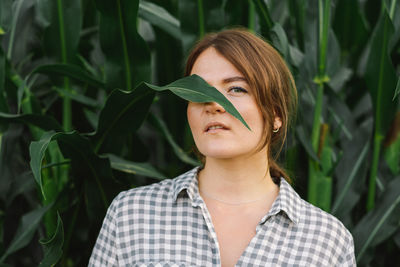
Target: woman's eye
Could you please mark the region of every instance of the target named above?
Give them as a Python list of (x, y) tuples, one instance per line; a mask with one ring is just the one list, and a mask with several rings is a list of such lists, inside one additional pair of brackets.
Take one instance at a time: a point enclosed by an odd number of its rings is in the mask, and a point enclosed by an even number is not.
[(229, 88), (228, 92), (233, 93), (247, 93), (247, 90), (241, 87), (238, 87), (237, 86)]

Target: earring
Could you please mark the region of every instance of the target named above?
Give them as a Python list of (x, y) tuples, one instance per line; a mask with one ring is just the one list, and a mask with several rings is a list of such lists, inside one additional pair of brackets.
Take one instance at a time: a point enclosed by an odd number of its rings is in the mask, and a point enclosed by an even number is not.
[(274, 131), (272, 132), (277, 133), (278, 132), (280, 128), (277, 128), (272, 130)]

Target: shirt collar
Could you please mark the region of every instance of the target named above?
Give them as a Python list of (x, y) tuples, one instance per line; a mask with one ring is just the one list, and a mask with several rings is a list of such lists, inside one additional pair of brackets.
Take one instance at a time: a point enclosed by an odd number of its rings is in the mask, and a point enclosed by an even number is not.
[(300, 208), (302, 205), (302, 200), (300, 197), (285, 179), (281, 177), (280, 184), (280, 188), (278, 196), (272, 205), (272, 206), (267, 215), (261, 220), (262, 225), (270, 217), (276, 215), (282, 211), (283, 211), (292, 222), (296, 224), (299, 222), (300, 216)]
[[(285, 179), (281, 177), (280, 184), (280, 188), (278, 196), (272, 205), (272, 206), (267, 215), (261, 220), (261, 224), (265, 223), (268, 218), (276, 215), (283, 211), (292, 222), (296, 224), (299, 222), (300, 214), (300, 208), (302, 205), (302, 200), (299, 196)], [(198, 185), (197, 174), (201, 167), (195, 167), (189, 171), (177, 177), (174, 182), (173, 199), (176, 203), (178, 197), (181, 193), (185, 192), (187, 196), (191, 199), (193, 207), (199, 205), (201, 201), (198, 189)]]
[(199, 204), (200, 200), (198, 188), (198, 183), (197, 176), (199, 169), (200, 171), (200, 166), (198, 166), (181, 175), (176, 178), (174, 182), (173, 193), (173, 200), (176, 202), (181, 192), (186, 194), (191, 200), (192, 201), (192, 205)]

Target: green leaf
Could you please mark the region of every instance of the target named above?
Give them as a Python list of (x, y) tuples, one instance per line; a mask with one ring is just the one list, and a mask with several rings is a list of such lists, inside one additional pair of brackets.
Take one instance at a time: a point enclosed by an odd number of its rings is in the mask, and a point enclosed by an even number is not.
[[(69, 133), (59, 133), (56, 139), (64, 158), (71, 159), (72, 172), (74, 173), (74, 177), (80, 180), (87, 180), (91, 183), (96, 194), (94, 197), (98, 198), (99, 204), (102, 204), (103, 211), (105, 212), (109, 204), (109, 196), (115, 195), (118, 192), (112, 172), (109, 160), (106, 158), (101, 157), (96, 154), (90, 140), (85, 136), (74, 131)], [(101, 218), (101, 214), (99, 214)]]
[(4, 194), (6, 198), (5, 201), (7, 206), (11, 205), (13, 200), (15, 199), (15, 197), (21, 194), (30, 192), (37, 189), (35, 182), (35, 181), (32, 175), (32, 172), (28, 171), (27, 171), (15, 177), (15, 175), (12, 180), (11, 187), (7, 194)]
[[(190, 0), (186, 1), (178, 1), (179, 11), (179, 16), (181, 31), (182, 45), (184, 54), (188, 53), (193, 45), (201, 34), (204, 34), (205, 28), (204, 22), (203, 1)], [(211, 2), (216, 2), (215, 0)], [(201, 5), (199, 8), (199, 3)]]
[(181, 36), (180, 29), (180, 22), (163, 8), (153, 3), (146, 1), (139, 1), (139, 10), (138, 12), (140, 17), (170, 34), (172, 36), (179, 40), (180, 40)]
[(328, 84), (333, 90), (337, 92), (341, 90), (345, 84), (351, 77), (353, 74), (352, 70), (348, 68), (344, 67), (342, 67), (332, 76), (328, 82)]
[(251, 130), (240, 114), (232, 104), (227, 100), (223, 94), (203, 80), (200, 76), (196, 75), (190, 75), (192, 76), (185, 77), (162, 87), (156, 86), (146, 83), (145, 84), (150, 88), (157, 91), (163, 91), (168, 90), (180, 97), (188, 101), (195, 102), (205, 103), (206, 102), (216, 102), (220, 104), (225, 110), (235, 117), (240, 121), (250, 130)]
[(400, 206), (400, 176), (391, 181), (381, 198), (377, 203), (376, 207), (363, 217), (361, 221), (356, 226), (353, 231), (355, 245), (358, 264), (362, 261), (363, 256), (369, 247), (374, 246), (386, 239), (398, 229), (398, 214)]
[(141, 81), (149, 81), (151, 71), (150, 52), (146, 43), (137, 31), (137, 17), (139, 2), (138, 0), (117, 0), (113, 1), (105, 0), (96, 0), (95, 2), (97, 7), (100, 12), (100, 27), (99, 31), (101, 48), (105, 56), (105, 65), (104, 67), (106, 83), (109, 88), (122, 88), (126, 90), (131, 90), (137, 86)]
[(288, 61), (290, 55), (289, 52), (289, 45), (287, 37), (285, 32), (281, 25), (279, 23), (275, 23), (270, 32), (270, 35), (273, 46), (279, 51), (284, 58)]
[(11, 26), (10, 31), (10, 36), (8, 45), (7, 58), (8, 60), (12, 60), (11, 59), (13, 52), (15, 37), (16, 30), (17, 26), (18, 18), (20, 14), (21, 8), (23, 4), (24, 1), (22, 0), (18, 0), (20, 1), (15, 1), (14, 4), (15, 5), (13, 8), (14, 14), (13, 14)]
[(82, 25), (82, 6), (80, 0), (67, 0), (69, 1), (61, 0), (38, 0), (37, 5), (38, 19), (44, 27), (43, 43), (45, 53), (50, 57), (54, 58), (59, 62), (65, 63), (74, 61), (80, 38), (80, 33)]
[[(357, 177), (356, 175), (359, 171), (362, 165), (363, 164), (369, 150), (370, 142), (366, 142), (364, 146), (359, 154), (357, 154), (357, 158), (355, 158), (355, 162), (352, 162), (351, 165), (352, 167), (348, 177), (344, 179), (346, 182), (339, 192), (338, 196), (336, 198), (331, 212), (334, 214), (338, 211), (341, 206), (346, 204), (344, 201), (346, 194), (348, 194), (349, 190), (350, 190), (353, 183), (356, 179)], [(343, 160), (348, 160), (347, 158)]]
[[(398, 112), (394, 121), (393, 120), (393, 124), (391, 132), (392, 138), (393, 140), (386, 140), (384, 155), (385, 160), (392, 173), (396, 175), (400, 174), (400, 129), (399, 125), (400, 119), (400, 112)], [(396, 124), (397, 122), (397, 126), (396, 128)]]
[(374, 111), (374, 145), (370, 175), (369, 188), (367, 202), (367, 209), (369, 210), (373, 208), (375, 200), (375, 195), (376, 179), (378, 171), (378, 164), (382, 141), (394, 117), (397, 103), (392, 100), (393, 93), (396, 87), (396, 74), (390, 58), (389, 43), (394, 31), (391, 21), (385, 9), (384, 9), (373, 32), (371, 40), (371, 48), (369, 52), (365, 76), (366, 83), (371, 95)]
[(95, 78), (79, 66), (70, 64), (63, 64), (53, 64), (43, 65), (39, 66), (32, 71), (31, 75), (36, 73), (40, 73), (50, 75), (58, 74), (64, 76), (80, 81), (84, 82), (94, 87), (99, 88), (105, 88), (105, 84)]
[(12, 10), (12, 4), (16, 1), (10, 0), (3, 0), (1, 1), (0, 2), (0, 28), (3, 33), (4, 34), (9, 31), (10, 26), (12, 18), (13, 18), (13, 13), (9, 11)]
[(306, 0), (299, 0), (295, 1), (290, 1), (288, 2), (289, 6), (290, 16), (292, 19), (292, 27), (295, 28), (297, 42), (301, 50), (304, 51), (304, 29), (306, 13)]
[(162, 87), (144, 83), (140, 84), (133, 92), (127, 92), (120, 90), (114, 90), (108, 98), (104, 107), (101, 111), (97, 130), (92, 139), (96, 146), (95, 151), (105, 151), (109, 150), (106, 145), (105, 150), (101, 150), (104, 144), (112, 143), (114, 139), (135, 131), (139, 128), (145, 118), (154, 97), (154, 93), (150, 89), (157, 91), (163, 91), (168, 90), (180, 97), (186, 100), (194, 102), (217, 102), (223, 106), (228, 112), (240, 120), (246, 127), (250, 129), (239, 113), (229, 101), (216, 89), (207, 84), (203, 79), (196, 75), (192, 75), (178, 80), (172, 83)]
[[(0, 112), (8, 112), (8, 105), (6, 99), (5, 83), (6, 71), (6, 61), (5, 56), (2, 49), (0, 47)], [(3, 127), (4, 126), (0, 125), (0, 132), (4, 131)]]
[(215, 1), (193, 0), (186, 0), (178, 2), (179, 10), (179, 17), (181, 29), (181, 37), (183, 49), (183, 53), (187, 54), (198, 38), (203, 37), (205, 33), (220, 30), (226, 25), (225, 16), (226, 18), (225, 7), (225, 1)]
[(91, 138), (95, 146), (95, 152), (109, 152), (109, 146), (113, 147), (113, 143), (115, 143), (116, 138), (120, 138), (125, 135), (132, 133), (138, 129), (144, 120), (152, 103), (155, 93), (143, 84), (132, 91), (128, 92), (117, 89), (113, 91), (107, 99), (104, 108), (101, 110), (98, 123), (98, 127), (95, 134)]
[(26, 125), (33, 125), (47, 131), (49, 130), (62, 131), (62, 128), (58, 122), (52, 117), (47, 115), (31, 114), (11, 114), (0, 112), (0, 122), (13, 123), (22, 123)]
[(307, 153), (314, 161), (318, 162), (320, 161), (317, 155), (314, 151), (312, 147), (310, 141), (309, 143), (310, 138), (306, 133), (304, 127), (305, 126), (299, 125), (296, 129), (296, 134), (300, 142), (305, 149)]
[(316, 204), (317, 202), (319, 207), (325, 211), (330, 212), (331, 205), (332, 185), (332, 177), (326, 176), (321, 172), (317, 171), (316, 173), (317, 177), (315, 180), (317, 184), (318, 192), (316, 200)]
[(38, 227), (41, 220), (46, 211), (52, 206), (50, 205), (42, 207), (31, 211), (23, 216), (22, 217), (17, 229), (17, 231), (13, 239), (5, 252), (0, 259), (0, 264), (11, 254), (24, 247), (29, 244), (32, 239), (35, 232)]
[(43, 158), (44, 160), (45, 153), (50, 142), (57, 134), (56, 132), (52, 131), (44, 133), (39, 141), (35, 141), (31, 143), (29, 148), (31, 160), (30, 159), (30, 164), (34, 177), (40, 188), (43, 196), (46, 199), (45, 193), (43, 187), (42, 179), (41, 174), (42, 164)]
[(258, 14), (261, 31), (262, 36), (263, 36), (269, 40), (271, 40), (271, 38), (270, 33), (274, 25), (274, 23), (270, 15), (269, 10), (265, 2), (261, 0), (252, 0), (254, 3), (256, 7), (257, 14)]
[(162, 119), (150, 113), (149, 115), (149, 119), (150, 123), (160, 131), (166, 139), (171, 146), (176, 156), (182, 161), (193, 166), (199, 166), (200, 164), (198, 161), (192, 158), (186, 153), (183, 150), (174, 140), (165, 123)]
[(67, 96), (69, 98), (77, 102), (90, 107), (98, 108), (100, 107), (100, 103), (97, 101), (93, 99), (82, 94), (78, 93), (75, 91), (70, 92), (72, 91), (62, 89), (57, 87), (53, 87), (53, 89), (59, 93), (61, 97)]
[(111, 166), (112, 168), (126, 173), (130, 173), (132, 174), (155, 178), (159, 180), (163, 180), (167, 177), (161, 173), (148, 163), (142, 163), (129, 161), (112, 154), (105, 154), (110, 160)]
[(54, 234), (50, 239), (46, 240), (40, 240), (39, 242), (43, 245), (44, 253), (44, 257), (41, 262), (39, 266), (40, 267), (54, 266), (58, 261), (62, 255), (63, 252), (62, 249), (64, 241), (64, 233), (63, 224), (60, 216), (57, 212), (57, 225), (56, 230)]
[(358, 1), (339, 0), (336, 4), (336, 10), (340, 10), (340, 12), (334, 12), (333, 27), (334, 30), (337, 35), (338, 41), (340, 42), (340, 46), (344, 53), (349, 57), (356, 58), (360, 55), (364, 48), (366, 44), (369, 35), (367, 23), (363, 13), (363, 9), (359, 7), (362, 4)]
[(110, 164), (108, 159), (98, 157), (95, 153), (88, 139), (76, 132), (64, 133), (58, 133), (51, 131), (43, 134), (40, 140), (35, 142), (32, 142), (30, 146), (30, 155), (31, 159), (30, 164), (34, 177), (39, 186), (44, 197), (46, 192), (44, 190), (41, 175), (42, 161), (45, 153), (51, 141), (56, 140), (64, 157), (71, 159), (71, 163), (75, 176), (93, 180), (95, 185), (97, 186), (97, 195), (103, 203), (105, 210), (109, 204), (105, 191), (111, 189), (112, 174)]
[[(16, 149), (20, 141), (22, 134), (21, 130), (17, 127), (11, 127), (3, 134), (2, 132), (0, 135), (0, 198), (1, 203), (4, 203), (3, 209), (7, 210), (10, 202), (7, 202), (13, 197), (9, 197), (15, 192), (14, 185), (18, 183), (19, 177), (15, 174), (20, 172), (15, 172), (15, 162), (21, 160), (22, 158)], [(3, 231), (0, 227), (0, 241)], [(0, 216), (0, 221), (2, 220), (2, 216)]]
[(396, 97), (400, 94), (400, 76), (399, 79), (398, 79), (394, 95), (392, 101), (394, 101)]
[(366, 84), (371, 94), (374, 110), (375, 118), (375, 125), (377, 134), (384, 136), (395, 114), (396, 104), (392, 99), (396, 88), (397, 77), (389, 55), (392, 52), (388, 50), (390, 39), (394, 31), (391, 21), (386, 11), (383, 11), (371, 39), (371, 48), (368, 60), (365, 76)]
[(322, 149), (320, 162), (321, 164), (321, 171), (323, 175), (328, 176), (332, 171), (333, 166), (334, 168), (333, 161), (333, 154), (332, 147), (328, 144), (325, 143)]

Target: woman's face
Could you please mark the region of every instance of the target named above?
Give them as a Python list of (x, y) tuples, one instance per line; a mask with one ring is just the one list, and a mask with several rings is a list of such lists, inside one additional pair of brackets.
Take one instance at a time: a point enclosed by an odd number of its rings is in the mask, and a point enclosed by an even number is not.
[(208, 48), (199, 55), (192, 68), (191, 74), (196, 74), (203, 78), (206, 82), (217, 89), (228, 98), (239, 112), (250, 127), (251, 131), (246, 128), (241, 122), (230, 114), (226, 112), (224, 108), (215, 102), (209, 103), (197, 103), (191, 102), (188, 104), (187, 113), (188, 121), (198, 150), (207, 158), (217, 158), (221, 159), (234, 158), (253, 155), (257, 150), (262, 138), (264, 126), (263, 118), (254, 95), (254, 89), (250, 88), (243, 75), (225, 58), (221, 55), (213, 48)]

